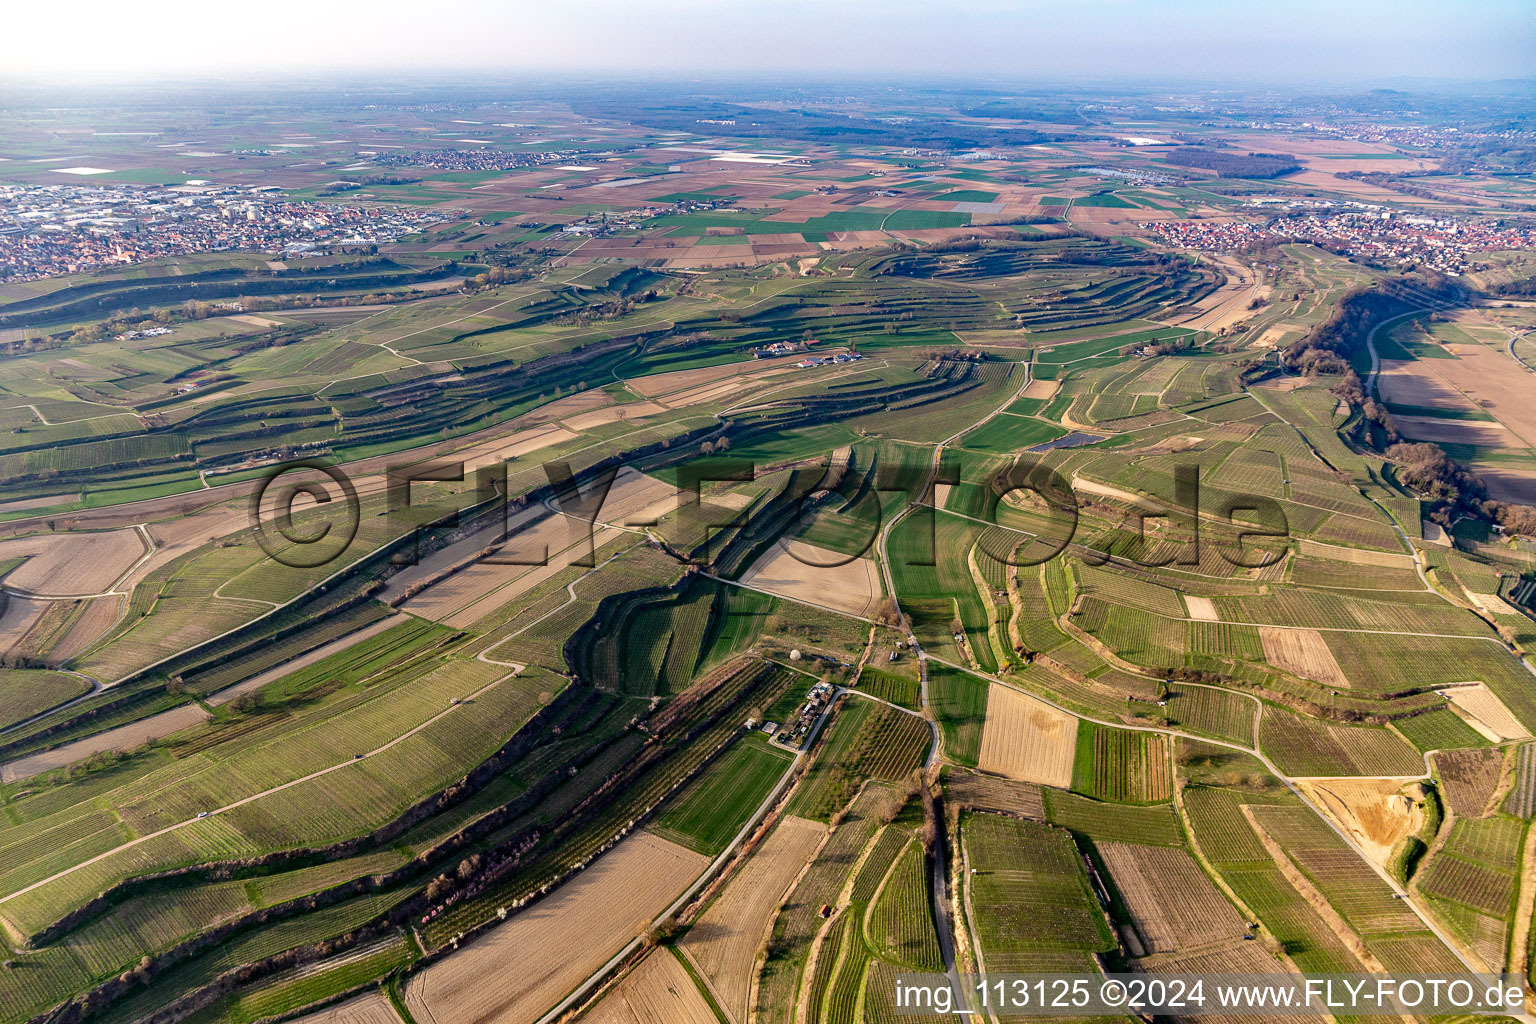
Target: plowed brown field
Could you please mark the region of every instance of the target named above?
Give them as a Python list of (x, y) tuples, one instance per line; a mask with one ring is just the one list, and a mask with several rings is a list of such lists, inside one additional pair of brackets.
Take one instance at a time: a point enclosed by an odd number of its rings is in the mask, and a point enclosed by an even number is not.
[(419, 1024), (531, 1024), (607, 962), (680, 895), (708, 864), (708, 858), (648, 833), (638, 833), (626, 839), (554, 893), (522, 911), (467, 946), (413, 976), (405, 991), (406, 1005)]
[(1016, 779), (1064, 788), (1070, 787), (1077, 734), (1077, 719), (1011, 687), (993, 683), (990, 689), (978, 764), (982, 770), (995, 772)]

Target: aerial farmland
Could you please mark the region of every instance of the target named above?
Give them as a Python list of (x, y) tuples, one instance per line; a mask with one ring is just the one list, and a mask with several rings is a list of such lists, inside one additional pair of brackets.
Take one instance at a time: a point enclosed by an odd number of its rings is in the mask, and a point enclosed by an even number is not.
[(1522, 91), (1461, 94), (892, 84), (434, 81), (355, 86), (16, 92), (0, 120), (0, 1024), (896, 1024), (916, 977), (994, 1022), (1030, 1018), (976, 1003), (976, 975), (1505, 974), (1532, 1001), (1536, 788), (1536, 199)]

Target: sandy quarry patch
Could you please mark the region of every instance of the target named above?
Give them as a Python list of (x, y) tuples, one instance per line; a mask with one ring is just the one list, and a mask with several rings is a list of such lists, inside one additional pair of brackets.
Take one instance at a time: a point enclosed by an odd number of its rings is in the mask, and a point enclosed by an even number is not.
[(1418, 831), (1423, 819), (1422, 808), (1401, 791), (1404, 785), (1401, 780), (1364, 778), (1340, 778), (1336, 779), (1315, 779), (1298, 783), (1310, 797), (1332, 817), (1357, 843), (1377, 865), (1384, 867), (1395, 844), (1401, 839)]
[(626, 945), (647, 924), (670, 905), (708, 864), (708, 858), (644, 832), (631, 835), (549, 896), (525, 908), (464, 947), (413, 976), (404, 993), (406, 1005), (416, 1020), (458, 1024), (531, 1024)]
[(1183, 594), (1183, 598), (1188, 616), (1193, 619), (1204, 621), (1220, 621), (1220, 617), (1214, 602), (1209, 598)]
[(1260, 626), (1259, 630), (1266, 661), (1278, 668), (1297, 676), (1329, 685), (1348, 688), (1350, 684), (1318, 630), (1283, 628)]
[(1149, 954), (1172, 952), (1227, 939), (1241, 939), (1246, 931), (1246, 922), (1207, 877), (1188, 852), (1180, 848), (1100, 841), (1095, 844), (1105, 861)]
[(123, 529), (101, 532), (40, 534), (0, 542), (0, 562), (24, 555), (28, 559), (5, 577), (6, 586), (42, 595), (57, 596), (94, 594), (106, 591), (145, 554), (145, 544), (136, 530)]
[(298, 1019), (294, 1024), (401, 1024), (400, 1019), (387, 997), (381, 991), (375, 990)]
[(682, 947), (710, 982), (724, 1008), (735, 1021), (746, 1021), (749, 1016), (749, 990), (755, 973), (756, 955), (771, 915), (779, 901), (817, 847), (827, 828), (820, 823), (788, 815), (729, 883), (718, 898), (688, 932)]
[(990, 688), (978, 763), (979, 768), (1015, 779), (1063, 788), (1070, 788), (1077, 735), (1077, 720), (1072, 716), (1018, 690), (994, 682)]
[(717, 1024), (716, 1017), (694, 982), (673, 954), (666, 949), (656, 949), (639, 966), (610, 990), (581, 1019), (584, 1024)]
[(790, 599), (827, 607), (859, 616), (869, 616), (882, 594), (879, 569), (872, 559), (854, 558), (797, 540), (791, 540), (784, 544), (776, 544), (761, 556), (741, 579), (744, 584)]
[(596, 410), (566, 419), (563, 424), (567, 428), (574, 431), (582, 431), (616, 422), (638, 419), (665, 411), (664, 407), (653, 402), (643, 401), (619, 404)]
[(1327, 544), (1308, 539), (1302, 539), (1298, 541), (1300, 554), (1357, 564), (1396, 568), (1413, 569), (1416, 563), (1411, 555), (1400, 553), (1345, 547)]
[(1474, 728), (1488, 738), (1495, 741), (1530, 738), (1532, 734), (1509, 710), (1502, 700), (1480, 681), (1474, 685), (1449, 687), (1442, 692), (1463, 715)]
[(182, 705), (127, 725), (9, 762), (0, 767), (0, 783), (10, 783), (70, 764), (106, 750), (130, 751), (153, 740), (165, 737), (198, 724), (212, 717), (198, 703)]

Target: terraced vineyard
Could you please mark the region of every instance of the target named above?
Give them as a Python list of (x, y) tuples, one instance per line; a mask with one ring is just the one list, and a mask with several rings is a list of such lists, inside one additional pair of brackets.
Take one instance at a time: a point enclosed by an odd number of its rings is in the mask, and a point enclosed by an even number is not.
[[(111, 107), (19, 97), (0, 128), (0, 842), (0, 1023), (374, 1024), (400, 1001), (415, 1019), (644, 1024), (659, 1016), (773, 1024), (896, 1024), (895, 977), (911, 971), (1521, 971), (1528, 967), (1536, 745), (1529, 484), (1528, 359), (1522, 177), (1507, 140), (1460, 110), (1443, 136), (1421, 97), (1318, 117), (1234, 88), (1216, 106), (1184, 96), (888, 90), (689, 93), (566, 86), (490, 99), (398, 81), (386, 111), (351, 94), (187, 101), (185, 117), (143, 103), (118, 133)], [(96, 250), (43, 266), (89, 233)], [(1247, 161), (1296, 164), (1258, 179)]]

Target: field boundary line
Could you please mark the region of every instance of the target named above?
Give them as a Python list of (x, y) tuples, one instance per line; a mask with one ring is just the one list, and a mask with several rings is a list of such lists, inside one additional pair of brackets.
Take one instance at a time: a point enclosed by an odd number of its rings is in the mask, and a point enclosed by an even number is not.
[(179, 830), (205, 818), (211, 818), (277, 793), (324, 776), (388, 750), (410, 738), (485, 693), (518, 674), (516, 669), (496, 679), (384, 744), (365, 753), (243, 798), (234, 802), (137, 837), (132, 840), (15, 891), (0, 897), (1, 905), (67, 876), (80, 869), (102, 861), (119, 853), (148, 841)]

